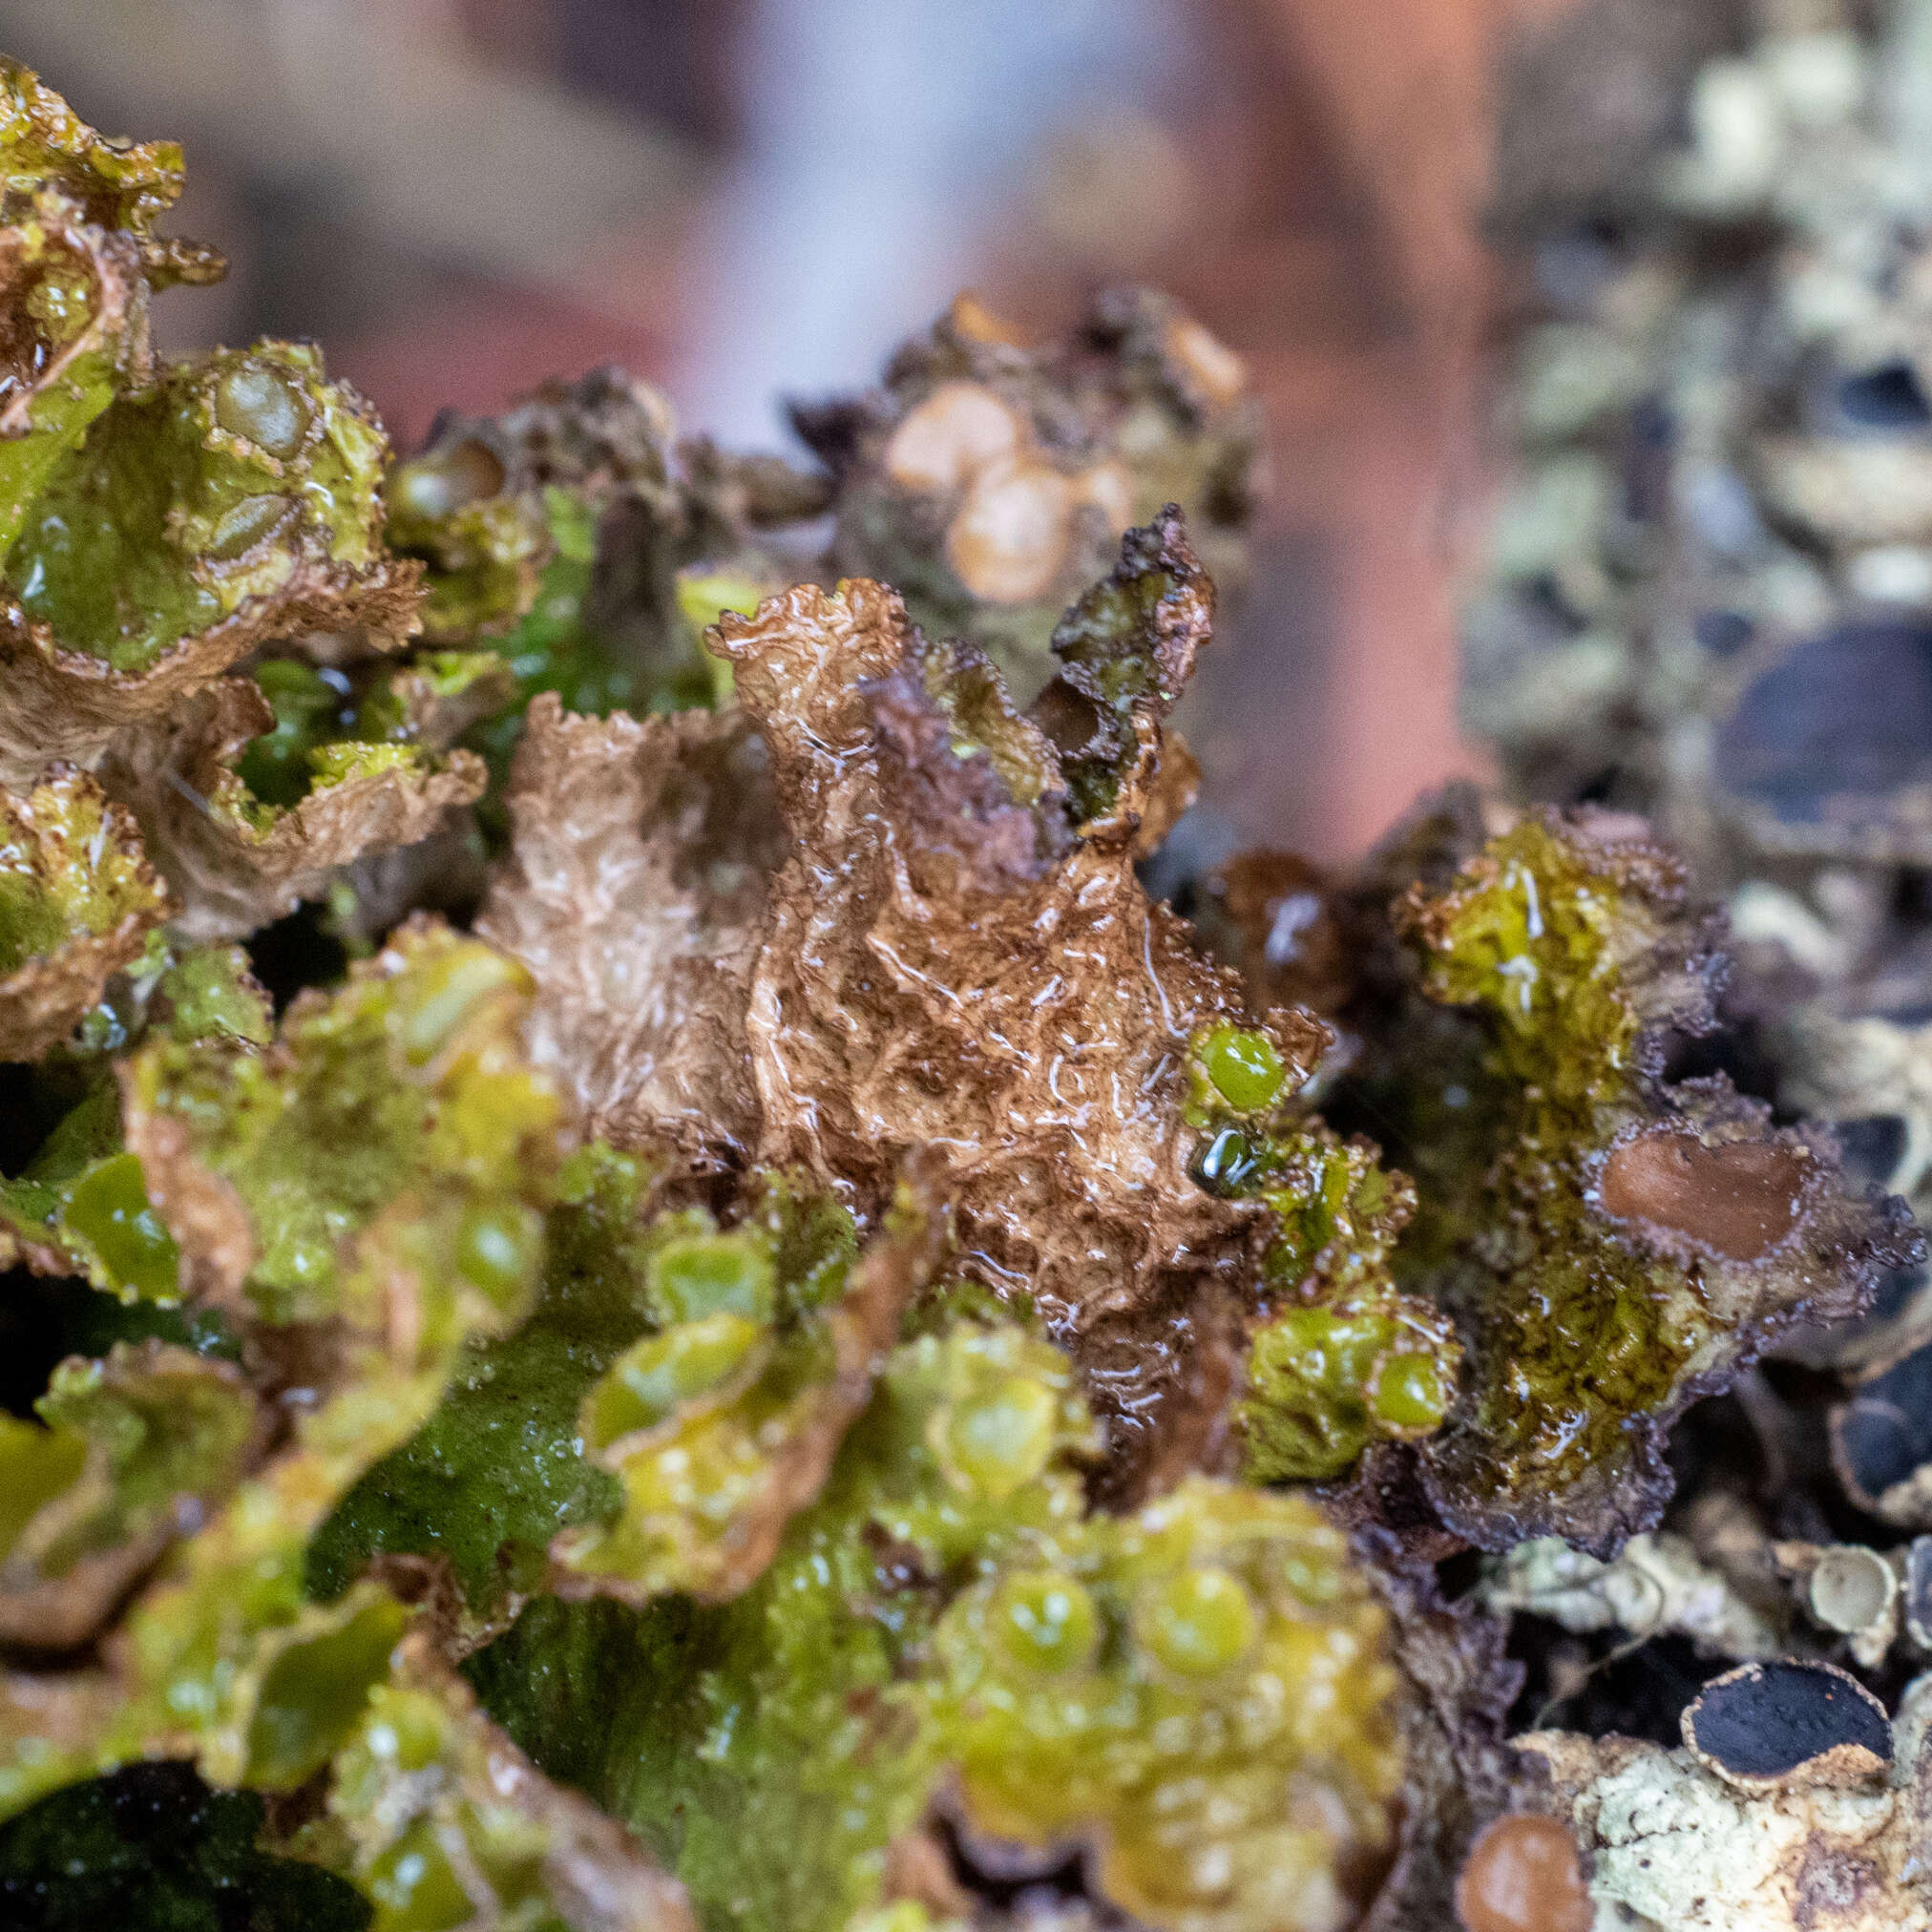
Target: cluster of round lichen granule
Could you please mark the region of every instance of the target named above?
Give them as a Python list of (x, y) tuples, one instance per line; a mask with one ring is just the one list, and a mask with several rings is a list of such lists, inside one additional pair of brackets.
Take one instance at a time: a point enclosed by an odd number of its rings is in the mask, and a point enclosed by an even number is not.
[(1384, 1614), (1348, 1561), (1344, 1541), (1304, 1499), (1194, 1479), (1128, 1519), (1098, 1518), (967, 1591), (937, 1631), (939, 1727), (971, 1820), (981, 1831), (1038, 1843), (1077, 1833), (1095, 1845), (1105, 1896), (1149, 1923), (1199, 1932), (1326, 1932), (1349, 1919), (1352, 1887), (1379, 1867), (1391, 1843), (1389, 1808), (1401, 1770), (1392, 1710), (1396, 1676), (1383, 1652)]

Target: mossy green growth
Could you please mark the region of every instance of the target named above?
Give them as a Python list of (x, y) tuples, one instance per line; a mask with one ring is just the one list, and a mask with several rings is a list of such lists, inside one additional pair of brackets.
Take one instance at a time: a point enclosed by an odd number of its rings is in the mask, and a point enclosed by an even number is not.
[(52, 960), (70, 941), (105, 936), (131, 919), (152, 927), (165, 915), (165, 896), (147, 861), (130, 816), (111, 806), (92, 777), (73, 770), (57, 770), (21, 797), (0, 788), (0, 980), (37, 960)]
[(536, 1601), (511, 1633), (467, 1667), (489, 1707), (538, 1761), (628, 1820), (688, 1888), (707, 1926), (755, 1924), (781, 1932), (838, 1932), (854, 1911), (877, 1905), (887, 1843), (917, 1819), (938, 1770), (938, 1737), (914, 1682), (947, 1598), (1029, 1540), (1071, 1535), (1084, 1512), (1082, 1463), (1098, 1447), (1064, 1357), (1018, 1330), (966, 1321), (902, 1345), (888, 1358), (868, 1406), (847, 1436), (818, 1501), (792, 1521), (774, 1563), (744, 1595), (714, 1606), (669, 1595), (634, 1613), (611, 1602)]
[(253, 1793), (210, 1791), (188, 1765), (163, 1760), (136, 1766), (53, 1795), (0, 1830), (0, 1921), (19, 1932), (91, 1932), (112, 1926), (122, 1932), (231, 1932), (238, 1922), (249, 1932), (368, 1932), (371, 1908), (350, 1884), (334, 1873), (261, 1848), (265, 1807)]
[[(964, 1808), (976, 1828), (1040, 1848), (1072, 1835), (1095, 1846), (1100, 1887), (1111, 1901), (1148, 1925), (1250, 1932), (1334, 1926), (1349, 1915), (1349, 1878), (1387, 1857), (1402, 1758), (1394, 1720), (1395, 1671), (1382, 1651), (1384, 1615), (1335, 1530), (1305, 1500), (1194, 1478), (1127, 1519), (1098, 1517), (970, 1586), (950, 1607), (934, 1633), (929, 1699), (940, 1754), (957, 1766)], [(1323, 1795), (1318, 1806), (1285, 1801), (1295, 1788)]]
[(543, 1280), (530, 1318), (513, 1334), (466, 1348), (442, 1403), (419, 1434), (363, 1477), (320, 1529), (307, 1554), (309, 1589), (326, 1600), (339, 1595), (376, 1553), (441, 1554), (449, 1559), (467, 1606), (479, 1622), (495, 1617), (541, 1579), (552, 1536), (578, 1523), (613, 1519), (622, 1501), (617, 1480), (584, 1457), (578, 1414), (592, 1384), (654, 1320), (643, 1282), (648, 1242), (639, 1214), (650, 1176), (633, 1158), (594, 1143), (571, 1156), (559, 1175), (559, 1200), (549, 1213)]
[(381, 479), (385, 444), (381, 430), (351, 394), (326, 382), (318, 351), (302, 345), (266, 341), (162, 368), (151, 389), (119, 397), (51, 472), (6, 559), (7, 583), (29, 616), (46, 623), (62, 645), (99, 656), (117, 673), (141, 672), (173, 645), (232, 616), (245, 599), (281, 594), (304, 572), (352, 573), (377, 563), (382, 553)]
[(149, 1007), (150, 1021), (178, 1042), (226, 1038), (266, 1047), (275, 1033), (272, 1005), (262, 986), (254, 979), (246, 952), (240, 946), (210, 944), (169, 950), (155, 980)]
[(288, 1009), (275, 1049), (260, 1054), (234, 1040), (150, 1040), (130, 1065), (126, 1091), (136, 1115), (178, 1123), (191, 1159), (232, 1189), (252, 1238), (245, 1292), (258, 1317), (272, 1322), (313, 1321), (346, 1314), (357, 1328), (380, 1328), (398, 1268), (413, 1273), (418, 1342), (425, 1349), (455, 1348), (468, 1330), (505, 1328), (520, 1315), (541, 1261), (542, 1210), (554, 1181), (558, 1101), (524, 1060), (517, 1032), (532, 993), (528, 973), (501, 953), (426, 921), (405, 929), (334, 994), (305, 993)]
[(1396, 1244), (1415, 1207), (1415, 1191), (1404, 1177), (1382, 1168), (1376, 1147), (1362, 1140), (1343, 1142), (1319, 1123), (1296, 1118), (1285, 1102), (1279, 1055), (1264, 1033), (1224, 1025), (1203, 1033), (1191, 1045), (1188, 1119), (1200, 1133), (1193, 1169), (1198, 1184), (1225, 1198), (1257, 1200), (1269, 1209), (1273, 1229), (1262, 1258), (1267, 1302), (1250, 1333), (1246, 1389), (1237, 1406), (1249, 1478), (1263, 1482), (1324, 1480), (1344, 1474), (1373, 1440), (1424, 1438), (1442, 1425), (1454, 1396), (1461, 1354), (1452, 1322), (1430, 1299), (1398, 1291), (1392, 1269)]
[(1587, 1204), (1588, 1165), (1623, 1127), (1656, 1111), (1643, 1060), (1646, 1040), (1671, 1023), (1675, 1002), (1699, 997), (1693, 934), (1682, 930), (1683, 880), (1675, 863), (1649, 850), (1607, 848), (1551, 817), (1530, 816), (1489, 843), (1438, 897), (1413, 893), (1400, 914), (1430, 998), (1480, 1009), (1493, 1025), (1483, 1112), (1497, 1115), (1498, 1145), (1460, 1211), (1464, 1245), (1443, 1279), (1470, 1310), (1483, 1340), (1464, 1442), (1474, 1489), (1512, 1511), (1539, 1505), (1593, 1471), (1623, 1467), (1632, 1420), (1667, 1406), (1698, 1352), (1722, 1332), (1698, 1292), (1693, 1269), (1628, 1242)]

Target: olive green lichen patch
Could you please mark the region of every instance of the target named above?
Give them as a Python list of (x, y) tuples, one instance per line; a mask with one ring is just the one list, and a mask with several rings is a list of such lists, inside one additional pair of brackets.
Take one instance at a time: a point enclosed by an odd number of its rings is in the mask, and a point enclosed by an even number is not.
[[(1463, 1199), (1450, 1209), (1461, 1239), (1436, 1284), (1466, 1326), (1474, 1372), (1452, 1429), (1428, 1452), (1432, 1484), (1449, 1524), (1488, 1547), (1548, 1532), (1608, 1555), (1627, 1535), (1654, 1524), (1670, 1489), (1659, 1448), (1663, 1428), (1697, 1394), (1715, 1388), (1802, 1311), (1828, 1319), (1857, 1311), (1880, 1261), (1910, 1250), (1899, 1208), (1845, 1191), (1828, 1141), (1800, 1129), (1772, 1130), (1763, 1107), (1737, 1098), (1721, 1078), (1671, 1086), (1661, 1076), (1670, 1034), (1708, 1029), (1716, 959), (1677, 862), (1618, 820), (1531, 815), (1490, 842), (1444, 892), (1413, 892), (1398, 911), (1431, 999), (1480, 1009), (1492, 1029), (1480, 1074), (1501, 1126), (1491, 1166), (1471, 1169)], [(1739, 1215), (1760, 1231), (1746, 1241)]]
[(921, 1276), (932, 1231), (918, 1213), (857, 1259), (851, 1218), (835, 1203), (771, 1173), (752, 1177), (739, 1217), (724, 1230), (702, 1209), (640, 1214), (650, 1175), (632, 1158), (595, 1143), (571, 1157), (550, 1222), (544, 1283), (531, 1318), (512, 1335), (472, 1346), (457, 1368), (450, 1395), (418, 1437), (360, 1482), (317, 1539), (309, 1563), (317, 1589), (338, 1591), (376, 1551), (449, 1559), (470, 1628), (492, 1628), (543, 1583), (552, 1551), (551, 1587), (641, 1601), (677, 1589), (717, 1598), (744, 1589), (766, 1564), (790, 1514), (809, 1502)]
[(131, 813), (108, 801), (92, 776), (58, 766), (21, 796), (0, 788), (0, 1060), (30, 1060), (65, 1037), (99, 997), (110, 975), (138, 956), (146, 934), (167, 914), (166, 894), (149, 865)]
[(1251, 1329), (1245, 1396), (1236, 1411), (1245, 1438), (1245, 1467), (1253, 1480), (1324, 1480), (1344, 1473), (1372, 1440), (1419, 1440), (1441, 1427), (1455, 1394), (1462, 1354), (1452, 1322), (1430, 1299), (1398, 1291), (1391, 1270), (1391, 1254), (1413, 1208), (1414, 1190), (1404, 1177), (1382, 1170), (1373, 1144), (1357, 1140), (1343, 1144), (1323, 1127), (1268, 1139), (1247, 1186), (1273, 1213), (1279, 1231), (1264, 1254), (1270, 1312)]
[[(393, 467), (389, 482), (389, 542), (426, 567), (425, 630), (430, 640), (469, 648), (482, 642), (501, 652), (514, 681), (515, 693), (464, 741), (487, 760), (499, 794), (529, 703), (541, 692), (556, 692), (569, 711), (588, 716), (706, 705), (729, 693), (728, 672), (700, 647), (704, 628), (724, 608), (748, 610), (780, 582), (750, 540), (738, 465), (708, 449), (680, 448), (664, 399), (608, 368), (572, 385), (550, 384), (495, 418), (451, 416), (427, 450)], [(493, 834), (503, 829), (494, 798), (484, 816)]]
[(558, 514), (548, 517), (541, 498), (508, 489), (507, 466), (488, 445), (473, 436), (460, 436), (394, 467), (388, 480), (388, 540), (398, 552), (426, 561), (424, 632), (431, 642), (462, 642), (505, 630), (531, 610), (545, 564), (561, 556), (566, 542), (578, 551), (589, 550), (592, 535), (564, 492)]

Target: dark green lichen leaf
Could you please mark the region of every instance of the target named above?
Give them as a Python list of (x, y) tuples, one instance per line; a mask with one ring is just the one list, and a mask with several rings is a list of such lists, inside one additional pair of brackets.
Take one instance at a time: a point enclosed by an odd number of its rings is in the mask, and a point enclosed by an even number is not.
[(962, 637), (983, 649), (1023, 697), (1030, 697), (1055, 670), (1049, 640), (1066, 606), (1108, 569), (1123, 533), (1178, 502), (1218, 583), (1234, 592), (1246, 574), (1246, 528), (1254, 500), (1259, 419), (1243, 363), (1167, 299), (1146, 289), (1102, 293), (1064, 338), (1030, 346), (970, 296), (962, 296), (925, 336), (903, 345), (889, 363), (883, 387), (861, 397), (792, 406), (793, 423), (833, 474), (834, 570), (895, 585), (916, 623), (934, 637)]
[(1724, 1387), (1778, 1331), (1802, 1318), (1838, 1320), (1862, 1308), (1878, 1270), (1919, 1250), (1900, 1203), (1856, 1192), (1842, 1178), (1831, 1137), (1809, 1127), (1774, 1129), (1763, 1105), (1738, 1097), (1722, 1078), (1668, 1084), (1662, 1067), (1671, 1035), (1708, 1029), (1718, 960), (1708, 925), (1689, 907), (1682, 866), (1628, 818), (1531, 815), (1487, 844), (1443, 892), (1415, 890), (1399, 911), (1429, 998), (1483, 1012), (1489, 1041), (1469, 1103), (1497, 1128), (1489, 1163), (1465, 1169), (1461, 1197), (1445, 1207), (1451, 1256), (1432, 1285), (1463, 1323), (1472, 1371), (1449, 1429), (1426, 1450), (1427, 1480), (1446, 1523), (1487, 1548), (1547, 1533), (1605, 1555), (1658, 1520), (1672, 1485), (1662, 1457), (1663, 1431), (1692, 1398)]
[(58, 766), (43, 781), (18, 795), (0, 788), (0, 1060), (29, 1060), (68, 1036), (100, 996), (110, 976), (138, 956), (148, 933), (169, 914), (167, 895), (147, 860), (132, 813), (106, 799), (94, 778)]
[(1212, 635), (1215, 587), (1193, 555), (1178, 507), (1169, 504), (1149, 526), (1126, 533), (1115, 570), (1074, 603), (1052, 634), (1051, 648), (1060, 668), (1032, 706), (1032, 715), (1055, 743), (1078, 823), (1099, 829), (1145, 808), (1144, 791), (1159, 766), (1159, 726), (1183, 693), (1198, 652)]
[(368, 1932), (372, 1907), (352, 1886), (332, 1873), (260, 1849), (264, 1807), (253, 1793), (210, 1791), (188, 1764), (161, 1762), (133, 1766), (48, 1797), (0, 1830), (0, 1920), (15, 1932), (94, 1932), (107, 1925), (136, 1932)]
[(477, 1706), (474, 1695), (419, 1634), (404, 1641), (388, 1682), (372, 1692), (365, 1717), (335, 1758), (326, 1815), (296, 1832), (289, 1848), (341, 1871), (375, 1903), (373, 1932), (430, 1932), (461, 1925), (472, 1932), (522, 1932), (522, 1928), (556, 1927), (565, 1932), (692, 1932), (693, 1922), (681, 1886), (652, 1865), (621, 1825), (539, 1773)]
[(131, 1585), (179, 1529), (192, 1529), (239, 1480), (259, 1417), (256, 1397), (229, 1363), (157, 1340), (138, 1345), (118, 1344), (102, 1359), (71, 1358), (59, 1366), (35, 1408), (45, 1427), (10, 1418), (0, 1418), (0, 1460), (8, 1501), (0, 1563), (0, 1642), (37, 1649), (69, 1650), (94, 1635)]

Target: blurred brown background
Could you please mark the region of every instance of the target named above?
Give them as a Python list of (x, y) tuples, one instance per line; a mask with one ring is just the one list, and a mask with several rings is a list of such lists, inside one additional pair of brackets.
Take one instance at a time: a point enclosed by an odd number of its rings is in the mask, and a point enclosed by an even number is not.
[(1418, 790), (1480, 764), (1454, 726), (1453, 574), (1482, 509), (1478, 369), (1501, 279), (1480, 243), (1499, 51), (1566, 0), (0, 0), (0, 39), (104, 129), (185, 140), (191, 178), (176, 227), (224, 246), (235, 269), (222, 288), (172, 295), (160, 309), (170, 346), (275, 333), (315, 336), (410, 446), (443, 404), (491, 410), (546, 376), (616, 360), (670, 390), (683, 422), (746, 446), (782, 443), (776, 395), (858, 387), (962, 284), (1023, 326), (1054, 327), (1091, 284), (1131, 276), (1166, 284), (1251, 363), (1266, 400), (1274, 483), (1253, 598), (1237, 631), (1206, 662), (1201, 752), (1212, 803), (1242, 834), (1334, 856), (1360, 850)]

